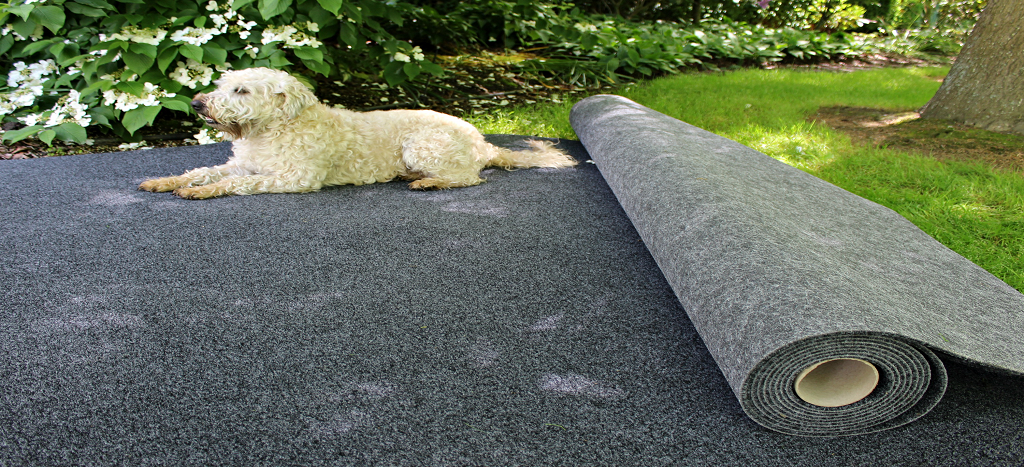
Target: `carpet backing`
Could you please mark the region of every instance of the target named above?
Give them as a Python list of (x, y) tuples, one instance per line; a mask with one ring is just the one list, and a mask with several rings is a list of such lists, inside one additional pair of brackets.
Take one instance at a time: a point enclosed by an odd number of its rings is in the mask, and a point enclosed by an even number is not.
[[(571, 112), (572, 125), (673, 289), (746, 413), (757, 423), (783, 433), (811, 436), (853, 435), (892, 428), (919, 418), (938, 403), (946, 388), (946, 371), (932, 349), (996, 370), (1024, 374), (1024, 295), (944, 246), (893, 211), (848, 192), (754, 150), (619, 97), (601, 95), (582, 100)], [(864, 362), (878, 370), (877, 386), (864, 398), (836, 406), (799, 397), (794, 384), (806, 368), (833, 360)], [(825, 381), (827, 392), (844, 391), (846, 383)]]

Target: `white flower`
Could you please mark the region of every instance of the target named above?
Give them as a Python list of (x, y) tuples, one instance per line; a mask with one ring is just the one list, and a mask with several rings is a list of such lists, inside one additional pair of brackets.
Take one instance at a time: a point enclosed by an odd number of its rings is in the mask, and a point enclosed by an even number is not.
[(595, 32), (598, 30), (596, 26), (591, 24), (577, 23), (573, 26), (579, 31), (584, 33), (589, 32)]
[(170, 39), (176, 42), (183, 42), (191, 44), (191, 45), (200, 46), (210, 41), (214, 36), (222, 33), (221, 29), (199, 28), (195, 28), (187, 27), (181, 30), (176, 31), (171, 35)]
[(149, 44), (154, 45), (159, 45), (166, 36), (168, 31), (157, 28), (139, 28), (133, 25), (128, 25), (119, 32), (114, 34), (105, 40), (122, 40), (132, 42)]
[(323, 43), (305, 33), (298, 31), (298, 29), (291, 25), (285, 25), (278, 27), (267, 27), (262, 34), (262, 44), (266, 45), (275, 42), (284, 42), (284, 47), (289, 48), (295, 48), (305, 46), (317, 48)]
[(319, 31), (319, 27), (317, 23), (310, 21), (306, 23), (308, 24), (307, 25), (306, 29), (314, 33)]
[(7, 84), (14, 91), (4, 94), (0, 94), (0, 115), (10, 114), (19, 108), (34, 105), (36, 97), (43, 96), (44, 90), (43, 83), (53, 74), (58, 71), (55, 62), (51, 59), (47, 59), (27, 66), (24, 62), (17, 62), (13, 64), (13, 69), (8, 74)]
[(87, 107), (80, 102), (80, 93), (76, 90), (71, 90), (68, 94), (59, 99), (53, 108), (45, 126), (55, 126), (67, 122), (73, 122), (85, 127), (91, 123), (91, 117), (87, 113)]
[(210, 0), (206, 7), (206, 10), (211, 11), (215, 11), (218, 7), (218, 6), (215, 0)]
[(18, 119), (23, 122), (27, 126), (33, 126), (37, 125), (42, 116), (39, 114), (31, 114), (24, 117), (19, 117)]
[(249, 58), (251, 58), (255, 59), (259, 51), (259, 47), (255, 47), (250, 44), (251, 45), (247, 45), (243, 51), (251, 57)]
[(193, 135), (199, 144), (211, 144), (219, 142), (223, 140), (223, 134), (219, 132), (215, 132), (212, 128), (202, 128), (198, 134)]
[(108, 90), (103, 93), (104, 100), (102, 105), (114, 105), (115, 109), (126, 111), (132, 110), (141, 106), (145, 107), (159, 105), (159, 97), (174, 97), (176, 93), (167, 93), (154, 84), (146, 82), (141, 96), (138, 96), (117, 90)]
[(213, 21), (213, 22), (218, 29), (222, 29), (226, 26), (228, 22), (226, 18), (223, 15), (213, 14), (208, 17)]
[(143, 150), (152, 149), (152, 146), (144, 146), (146, 142), (138, 142), (134, 143), (124, 143), (119, 145), (117, 149), (126, 150)]
[(412, 51), (413, 55), (413, 59), (417, 61), (421, 61), (425, 58), (421, 48), (419, 46), (415, 46)]
[(200, 83), (204, 86), (209, 85), (213, 78), (214, 70), (208, 66), (204, 64), (188, 58), (186, 62), (177, 62), (177, 68), (169, 74), (169, 77), (182, 84), (194, 90)]
[(398, 52), (393, 57), (394, 61), (405, 62), (410, 62), (410, 57), (404, 53)]
[(275, 42), (284, 42), (290, 39), (292, 35), (297, 32), (297, 29), (289, 25), (286, 25), (278, 27), (273, 27), (273, 26), (265, 28), (262, 34), (262, 44), (265, 45)]

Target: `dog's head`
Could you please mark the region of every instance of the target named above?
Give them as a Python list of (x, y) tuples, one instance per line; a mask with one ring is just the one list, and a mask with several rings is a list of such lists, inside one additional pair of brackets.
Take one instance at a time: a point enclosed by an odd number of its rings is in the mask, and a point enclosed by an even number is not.
[(197, 94), (192, 101), (192, 108), (213, 128), (223, 132), (233, 139), (256, 135), (275, 123), (291, 120), (318, 102), (314, 94), (298, 80), (286, 72), (267, 68), (252, 68), (227, 72), (216, 82), (217, 88), (212, 92), (205, 94)]

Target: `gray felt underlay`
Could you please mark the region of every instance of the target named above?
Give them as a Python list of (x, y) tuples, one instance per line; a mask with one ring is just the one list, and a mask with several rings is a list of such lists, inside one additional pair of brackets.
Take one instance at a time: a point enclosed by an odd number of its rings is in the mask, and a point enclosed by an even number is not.
[[(594, 164), (563, 170), (489, 171), (484, 185), (441, 192), (411, 192), (401, 183), (333, 188), (310, 194), (239, 196), (197, 202), (134, 190), (141, 180), (225, 161), (230, 147), (222, 145), (0, 162), (0, 465), (764, 465), (983, 465), (1024, 463), (1024, 380), (946, 361), (950, 387), (936, 408), (915, 422), (885, 432), (831, 439), (788, 436), (760, 427), (746, 415), (651, 255)], [(581, 160), (589, 156), (578, 142), (559, 143)], [(523, 137), (492, 137), (507, 145), (521, 144)]]
[[(859, 197), (754, 150), (619, 97), (601, 95), (577, 103), (570, 116), (574, 128), (658, 264), (748, 414), (759, 423), (782, 432), (806, 435), (856, 434), (899, 426), (928, 412), (945, 389), (945, 369), (924, 345), (1002, 371), (1024, 374), (1024, 295), (944, 246), (889, 209)], [(864, 400), (841, 407), (818, 407), (799, 400), (791, 386), (799, 373), (815, 363), (836, 358), (856, 358), (878, 366), (883, 385)]]

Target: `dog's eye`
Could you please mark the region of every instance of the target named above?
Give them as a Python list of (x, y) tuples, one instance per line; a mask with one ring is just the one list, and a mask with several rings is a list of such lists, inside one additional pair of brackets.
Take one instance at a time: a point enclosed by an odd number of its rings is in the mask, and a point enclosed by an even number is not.
[(238, 87), (234, 89), (234, 93), (243, 95), (249, 93), (249, 90), (243, 87)]

